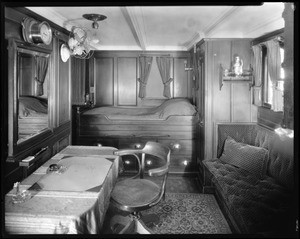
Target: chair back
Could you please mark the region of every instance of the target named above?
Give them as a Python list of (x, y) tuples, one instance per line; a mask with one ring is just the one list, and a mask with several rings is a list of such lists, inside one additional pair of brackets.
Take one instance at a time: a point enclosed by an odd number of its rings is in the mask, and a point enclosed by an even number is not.
[(170, 162), (170, 150), (168, 147), (156, 142), (148, 141), (142, 150), (141, 164), (140, 167), (141, 167), (140, 172), (140, 178), (143, 178), (144, 173), (145, 169), (145, 161), (146, 155), (149, 155), (154, 156), (164, 161), (164, 165), (161, 167), (149, 170), (148, 173), (149, 176), (161, 176), (168, 173), (169, 166)]
[[(156, 142), (148, 141), (142, 149), (121, 149), (114, 152), (115, 155), (123, 156), (128, 155), (134, 155), (137, 160), (139, 166), (139, 170), (137, 174), (133, 177), (131, 179), (139, 180), (143, 180), (145, 169), (145, 161), (146, 155), (153, 156), (163, 161), (163, 165), (158, 167), (152, 168), (148, 170), (148, 175), (151, 177), (156, 177), (163, 176), (161, 183), (154, 183), (159, 185), (160, 191), (156, 199), (147, 205), (131, 208), (130, 210), (126, 207), (122, 207), (120, 204), (119, 207), (131, 211), (138, 210), (143, 210), (151, 207), (155, 205), (164, 197), (166, 189), (166, 183), (169, 170), (170, 160), (170, 155), (171, 151), (168, 147)], [(126, 180), (128, 179), (124, 179), (124, 181)]]
[(149, 176), (161, 176), (167, 173), (169, 168), (170, 162), (170, 155), (171, 151), (168, 147), (156, 142), (150, 141), (148, 141), (142, 149), (121, 149), (114, 152), (115, 155), (124, 156), (130, 155), (134, 156), (137, 160), (138, 165), (139, 169), (138, 173), (132, 178), (134, 178), (138, 177), (143, 178), (144, 173), (145, 169), (145, 161), (146, 155), (149, 155), (154, 156), (158, 158), (164, 162), (164, 165), (158, 168), (150, 169), (148, 172)]
[(152, 155), (162, 159), (166, 160), (166, 163), (169, 163), (170, 161), (170, 150), (168, 147), (156, 142), (148, 141), (142, 150), (143, 153), (146, 154)]

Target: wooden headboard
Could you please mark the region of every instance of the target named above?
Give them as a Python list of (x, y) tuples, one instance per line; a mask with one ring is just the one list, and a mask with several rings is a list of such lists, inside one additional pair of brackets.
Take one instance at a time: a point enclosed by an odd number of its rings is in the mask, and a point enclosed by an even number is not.
[(148, 53), (153, 55), (153, 60), (146, 88), (146, 99), (139, 98), (139, 84), (138, 80), (139, 76), (139, 55), (142, 52), (136, 51), (120, 52), (117, 51), (113, 52), (95, 52), (90, 64), (89, 75), (89, 82), (91, 91), (90, 93), (95, 106), (114, 106), (137, 107), (152, 106), (152, 104), (157, 105), (161, 104), (166, 99), (163, 95), (164, 87), (156, 61), (157, 56), (168, 54), (172, 57), (171, 72), (171, 76), (174, 80), (170, 84), (171, 97), (176, 98), (181, 97), (188, 98), (192, 98), (192, 85), (191, 74), (184, 69), (184, 62), (189, 60), (190, 53), (185, 51), (175, 52), (163, 52)]

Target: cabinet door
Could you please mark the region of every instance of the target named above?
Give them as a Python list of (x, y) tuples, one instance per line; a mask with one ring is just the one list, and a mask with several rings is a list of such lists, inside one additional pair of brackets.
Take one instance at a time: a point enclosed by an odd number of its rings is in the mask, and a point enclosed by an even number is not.
[(184, 69), (185, 61), (189, 60), (186, 58), (174, 58), (174, 98), (185, 97), (189, 97), (189, 84), (188, 71), (185, 71)]

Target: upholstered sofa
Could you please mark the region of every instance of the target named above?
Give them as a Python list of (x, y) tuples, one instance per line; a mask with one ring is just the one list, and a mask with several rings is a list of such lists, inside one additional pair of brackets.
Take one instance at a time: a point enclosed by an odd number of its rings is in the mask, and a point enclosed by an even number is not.
[(265, 128), (256, 124), (218, 124), (217, 129), (217, 157), (203, 161), (204, 185), (204, 190), (212, 189), (224, 213), (228, 219), (235, 233), (248, 234), (262, 236), (275, 236), (286, 235), (295, 232), (296, 224), (294, 203), (295, 203), (293, 138), (290, 138), (285, 135), (279, 135), (273, 131)]

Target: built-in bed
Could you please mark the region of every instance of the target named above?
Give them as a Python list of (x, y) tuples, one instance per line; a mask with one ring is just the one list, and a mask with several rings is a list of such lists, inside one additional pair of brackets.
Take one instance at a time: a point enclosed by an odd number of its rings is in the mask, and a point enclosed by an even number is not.
[[(78, 113), (76, 123), (76, 132), (77, 130), (76, 144), (81, 145), (92, 145), (101, 144), (105, 146), (113, 146), (119, 148), (136, 147), (143, 146), (148, 140), (156, 141), (168, 146), (172, 149), (171, 166), (170, 172), (176, 172), (180, 173), (187, 172), (191, 172), (195, 170), (196, 154), (198, 136), (197, 135), (198, 115), (194, 105), (192, 105), (188, 99), (178, 98), (164, 101), (161, 105), (154, 107), (145, 107), (141, 108), (133, 107), (97, 107)], [(134, 161), (127, 160), (128, 165), (124, 166), (131, 170), (136, 167)]]
[(19, 96), (19, 102), (18, 127), (19, 139), (25, 139), (35, 134), (40, 132), (48, 127), (48, 103), (46, 99), (40, 97), (30, 96)]

